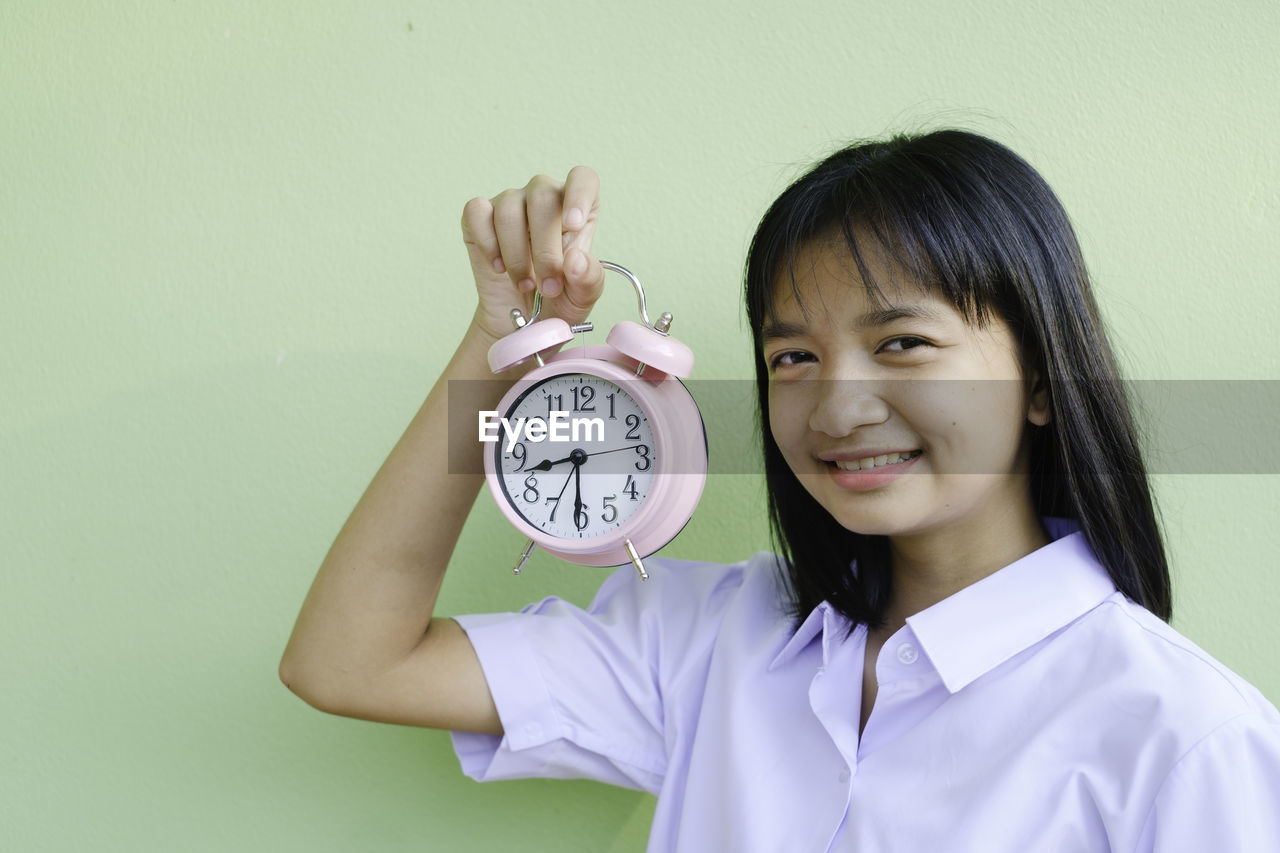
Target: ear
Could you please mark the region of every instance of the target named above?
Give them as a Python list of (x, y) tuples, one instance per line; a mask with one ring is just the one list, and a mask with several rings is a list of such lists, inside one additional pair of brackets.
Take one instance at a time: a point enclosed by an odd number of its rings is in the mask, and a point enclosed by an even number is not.
[(1051, 412), (1048, 387), (1038, 370), (1031, 375), (1028, 385), (1028, 403), (1027, 418), (1030, 423), (1036, 426), (1045, 426), (1050, 422)]

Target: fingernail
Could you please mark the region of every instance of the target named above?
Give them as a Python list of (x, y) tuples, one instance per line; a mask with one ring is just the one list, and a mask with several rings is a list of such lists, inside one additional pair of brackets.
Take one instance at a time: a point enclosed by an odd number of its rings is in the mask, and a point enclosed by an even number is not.
[(493, 259), (492, 266), (496, 273), (502, 273), (506, 271), (505, 265), (500, 257)]
[(571, 274), (576, 278), (584, 274), (587, 267), (587, 263), (585, 258), (580, 252), (574, 251), (566, 260), (566, 272)]
[(534, 290), (536, 285), (533, 279), (525, 279), (519, 282), (518, 287), (520, 290), (525, 292)]
[(568, 210), (565, 215), (565, 226), (573, 228), (580, 228), (585, 222), (585, 216), (582, 210), (576, 207)]
[(543, 293), (548, 296), (553, 296), (558, 295), (560, 288), (560, 283), (557, 278), (547, 278), (543, 280), (542, 287)]

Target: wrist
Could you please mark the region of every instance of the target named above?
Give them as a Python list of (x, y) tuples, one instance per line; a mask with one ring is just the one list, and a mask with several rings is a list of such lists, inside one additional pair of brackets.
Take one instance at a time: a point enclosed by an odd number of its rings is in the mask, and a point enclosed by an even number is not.
[(488, 353), (494, 343), (502, 339), (503, 335), (495, 335), (474, 319), (463, 335), (454, 358), (454, 366), (474, 377), (511, 383), (519, 379), (537, 364), (533, 358), (500, 373), (494, 373), (489, 366)]

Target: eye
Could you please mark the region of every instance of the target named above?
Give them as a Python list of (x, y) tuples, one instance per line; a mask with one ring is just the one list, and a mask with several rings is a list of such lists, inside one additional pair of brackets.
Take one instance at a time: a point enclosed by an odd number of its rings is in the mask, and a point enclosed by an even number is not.
[(769, 367), (771, 371), (783, 366), (793, 365), (813, 360), (812, 354), (799, 350), (785, 350), (777, 353), (769, 360)]
[(899, 336), (886, 341), (880, 348), (879, 352), (903, 352), (923, 347), (931, 346), (930, 342), (922, 338), (913, 336)]

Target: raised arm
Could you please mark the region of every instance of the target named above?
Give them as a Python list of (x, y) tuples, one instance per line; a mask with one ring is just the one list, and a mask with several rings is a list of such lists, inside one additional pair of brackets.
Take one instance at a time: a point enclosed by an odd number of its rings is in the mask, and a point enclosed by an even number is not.
[[(351, 513), (325, 558), (305, 600), (280, 665), (280, 677), (288, 687), (312, 705), (327, 712), (366, 719), (439, 728), (499, 733), (502, 727), (478, 661), (465, 635), (453, 620), (432, 618), (437, 595), (459, 534), (484, 479), (481, 474), (450, 473), (450, 469), (479, 471), (481, 447), (473, 435), (449, 435), (449, 380), (494, 380), (485, 361), (488, 345), (511, 330), (509, 309), (522, 306), (528, 316), (536, 281), (542, 282), (543, 314), (581, 323), (600, 294), (604, 271), (590, 252), (599, 209), (599, 181), (593, 170), (577, 166), (562, 183), (540, 175), (523, 187), (466, 203), (461, 224), (479, 297), (474, 317), (448, 366)], [(487, 381), (456, 384), (452, 402), (473, 411), (496, 408), (504, 384)], [(501, 377), (509, 386), (519, 370)]]

